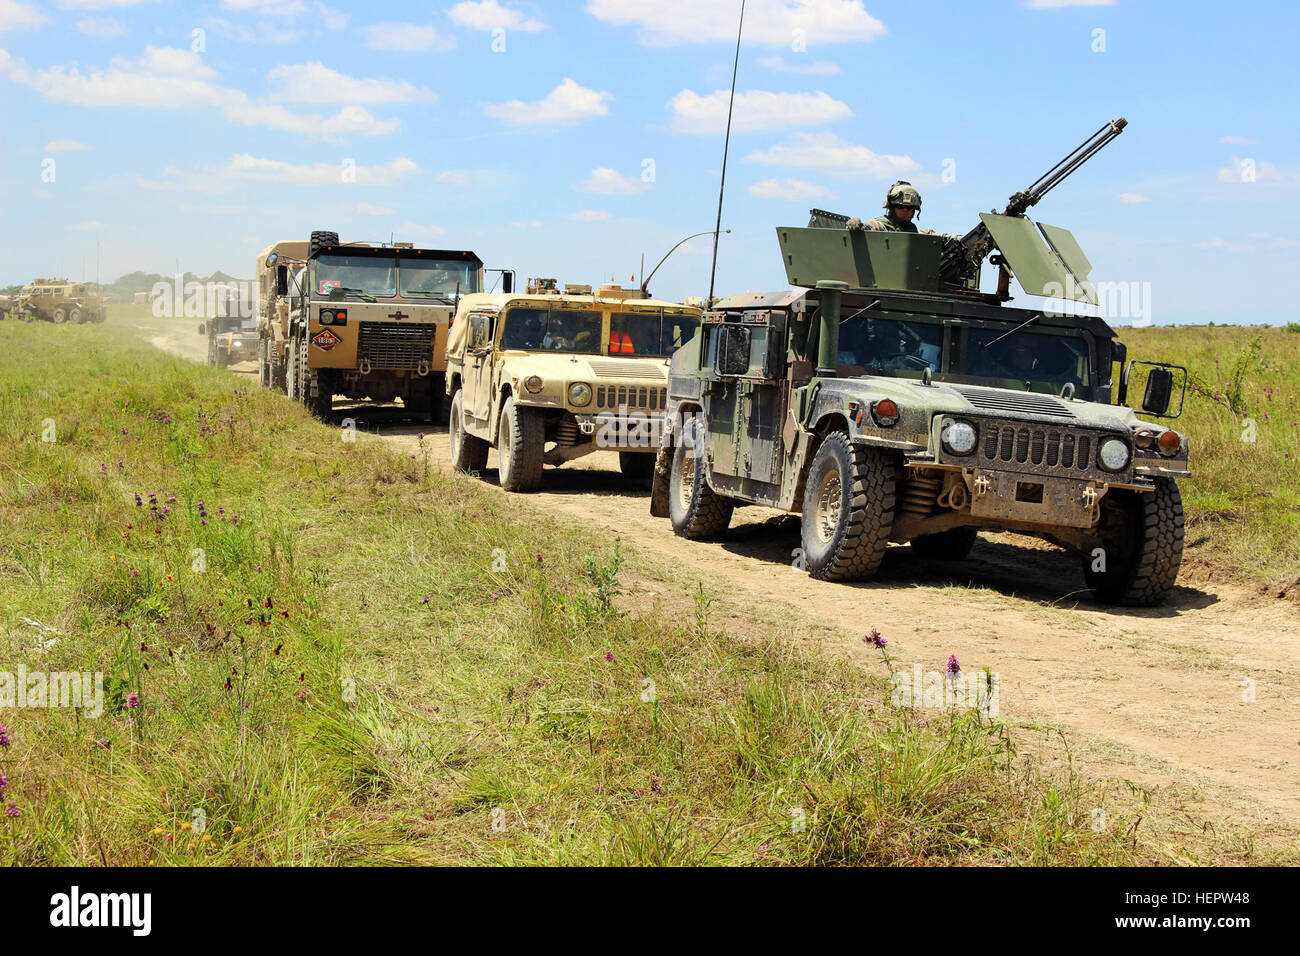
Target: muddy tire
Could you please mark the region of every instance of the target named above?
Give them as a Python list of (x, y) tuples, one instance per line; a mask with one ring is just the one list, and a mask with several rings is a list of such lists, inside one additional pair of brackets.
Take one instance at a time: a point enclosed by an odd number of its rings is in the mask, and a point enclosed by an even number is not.
[[(308, 339), (304, 338), (299, 341), (298, 364), (299, 373), (298, 382), (300, 399), (311, 414), (322, 420), (328, 420), (332, 414), (334, 381), (330, 370), (323, 370), (314, 374), (310, 371), (308, 352), (309, 346)], [(311, 395), (313, 382), (317, 387), (317, 395)]]
[(449, 437), (451, 464), (456, 470), (466, 473), (480, 473), (486, 468), (489, 449), (489, 444), (484, 440), (469, 434), (464, 428), (463, 391), (458, 388), (452, 401), (449, 417)]
[(501, 412), (498, 435), (499, 479), (502, 489), (514, 492), (529, 492), (537, 489), (542, 482), (545, 432), (541, 409), (516, 405), (511, 397), (506, 399)]
[(339, 245), (339, 237), (337, 232), (327, 231), (314, 231), (310, 234), (309, 249), (308, 257), (314, 259), (322, 248), (326, 247)]
[(836, 431), (823, 440), (815, 455), (806, 480), (802, 526), (802, 545), (809, 572), (814, 578), (838, 581), (861, 580), (877, 572), (888, 546), (896, 505), (896, 470), (892, 461), (881, 450), (851, 443), (847, 434)]
[(52, 321), (56, 324), (64, 324), (67, 320), (67, 310), (61, 306), (54, 309), (52, 315)]
[(655, 466), (655, 455), (646, 453), (626, 452), (619, 452), (619, 458), (620, 470), (623, 476), (633, 481), (644, 481), (653, 478)]
[(79, 307), (73, 307), (69, 314), (69, 320), (74, 324), (82, 324), (85, 320), (83, 310)]
[(1113, 491), (1103, 499), (1102, 534), (1105, 570), (1094, 570), (1097, 558), (1091, 555), (1083, 556), (1085, 580), (1101, 602), (1124, 606), (1149, 607), (1161, 603), (1173, 588), (1180, 567), (1184, 540), (1184, 517), (1179, 490), (1172, 479), (1157, 478), (1154, 491), (1147, 493)]
[(702, 459), (703, 440), (700, 423), (692, 421), (686, 425), (674, 449), (669, 484), (669, 515), (675, 534), (691, 540), (715, 540), (722, 537), (729, 526), (735, 506), (734, 500), (719, 494), (708, 486)]
[(978, 537), (976, 528), (956, 528), (943, 532), (918, 536), (910, 542), (911, 549), (917, 556), (931, 560), (945, 560), (954, 561), (965, 560)]

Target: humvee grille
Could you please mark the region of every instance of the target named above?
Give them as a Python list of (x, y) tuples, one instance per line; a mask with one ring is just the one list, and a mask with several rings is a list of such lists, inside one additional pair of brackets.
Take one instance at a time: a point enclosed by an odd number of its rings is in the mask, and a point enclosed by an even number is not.
[(1068, 430), (1017, 423), (986, 421), (980, 423), (983, 460), (996, 464), (1018, 464), (1031, 466), (1038, 470), (1063, 475), (1082, 476), (1100, 472), (1092, 457), (1100, 435), (1072, 429)]
[(628, 408), (655, 411), (663, 409), (666, 404), (667, 392), (665, 388), (639, 386), (598, 386), (596, 390), (596, 404), (599, 408), (617, 410), (621, 405)]
[(405, 325), (396, 323), (362, 322), (359, 329), (358, 352), (358, 361), (368, 360), (372, 369), (381, 370), (416, 370), (422, 363), (431, 364), (436, 328), (434, 324)]

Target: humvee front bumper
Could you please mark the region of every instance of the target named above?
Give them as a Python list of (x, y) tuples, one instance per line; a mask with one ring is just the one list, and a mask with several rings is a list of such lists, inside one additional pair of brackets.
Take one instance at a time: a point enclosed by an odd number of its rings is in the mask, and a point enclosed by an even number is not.
[(648, 410), (630, 410), (623, 414), (606, 411), (589, 414), (574, 414), (580, 433), (601, 450), (657, 452), (661, 442), (664, 425), (664, 417)]
[(970, 497), (970, 512), (973, 517), (1085, 529), (1095, 526), (1099, 514), (1098, 505), (1110, 488), (1107, 483), (1095, 480), (1066, 478), (972, 468), (962, 472)]

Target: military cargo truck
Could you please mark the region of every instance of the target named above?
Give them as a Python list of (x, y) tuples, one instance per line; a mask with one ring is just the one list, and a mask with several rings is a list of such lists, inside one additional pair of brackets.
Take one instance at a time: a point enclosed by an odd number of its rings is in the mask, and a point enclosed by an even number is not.
[[(1180, 566), (1184, 528), (1177, 479), (1189, 476), (1189, 441), (1183, 434), (1147, 419), (1178, 417), (1170, 412), (1176, 365), (1128, 362), (1125, 347), (1102, 318), (1009, 306), (1006, 282), (1013, 274), (1028, 293), (1094, 302), (1087, 260), (1070, 232), (1024, 219), (1013, 198), (1006, 215), (982, 214), (981, 225), (965, 237), (846, 230), (829, 225), (777, 228), (778, 241), (792, 291), (726, 297), (704, 316), (701, 334), (673, 356), (669, 382), (667, 438), (657, 461), (651, 513), (670, 518), (676, 534), (695, 539), (720, 538), (739, 504), (759, 504), (802, 514), (801, 548), (794, 558), (817, 578), (860, 580), (875, 574), (890, 543), (905, 543), (926, 558), (963, 559), (983, 529), (1038, 536), (1079, 554), (1088, 586), (1105, 602), (1152, 606), (1169, 594)], [(1150, 365), (1141, 417), (1127, 406), (1129, 378), (1136, 364)], [(996, 247), (999, 292), (980, 292), (980, 261)], [(814, 224), (834, 215), (813, 210)]]
[(562, 291), (555, 279), (530, 280), (524, 293), (471, 295), (460, 302), (448, 351), (447, 393), (451, 400), (449, 428), (453, 466), (464, 472), (482, 471), (491, 447), (499, 449), (499, 484), (510, 491), (531, 491), (541, 486), (544, 465), (558, 466), (598, 450), (618, 451), (622, 473), (641, 480), (650, 477), (659, 443), (657, 429), (665, 406), (668, 358), (696, 335), (701, 310), (643, 297), (641, 292), (609, 284), (593, 293), (590, 285), (566, 285)]
[(50, 321), (57, 324), (68, 322), (76, 324), (88, 322), (103, 322), (107, 316), (102, 296), (90, 293), (85, 283), (74, 283), (67, 279), (38, 278), (31, 284), (23, 287), (11, 309), (26, 321)]
[(322, 417), (330, 415), (335, 394), (357, 401), (390, 402), (399, 399), (420, 418), (432, 421), (440, 417), (446, 367), (447, 332), (459, 297), (482, 290), (483, 262), (471, 251), (414, 248), (409, 244), (341, 243), (336, 232), (313, 232), (307, 244), (278, 243), (263, 251), (258, 264), (261, 304), (258, 325), (262, 341), (259, 352), (262, 384), (280, 389)]
[(258, 360), (261, 341), (256, 318), (243, 318), (239, 300), (235, 299), (226, 302), (218, 315), (209, 319), (198, 327), (199, 334), (208, 337), (207, 364), (212, 367), (227, 367), (232, 364)]

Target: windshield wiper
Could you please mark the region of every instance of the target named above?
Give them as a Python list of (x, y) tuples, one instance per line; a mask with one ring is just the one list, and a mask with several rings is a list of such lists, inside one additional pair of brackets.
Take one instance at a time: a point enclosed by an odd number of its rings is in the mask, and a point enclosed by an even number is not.
[(451, 294), (443, 292), (434, 292), (423, 290), (409, 290), (400, 293), (405, 296), (423, 296), (436, 297), (451, 304), (454, 300)]
[(347, 295), (354, 295), (360, 298), (364, 301), (371, 302), (377, 301), (375, 297), (371, 294), (359, 289), (344, 287), (337, 287), (337, 289)]
[(1005, 338), (1021, 330), (1042, 317), (1041, 313), (1030, 317), (1029, 319), (995, 339), (984, 344), (983, 348), (988, 348)]

